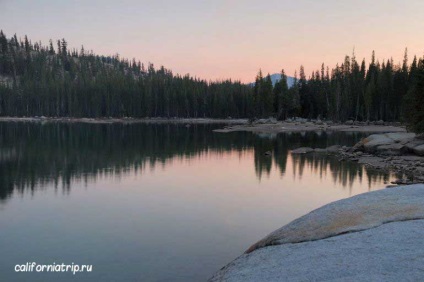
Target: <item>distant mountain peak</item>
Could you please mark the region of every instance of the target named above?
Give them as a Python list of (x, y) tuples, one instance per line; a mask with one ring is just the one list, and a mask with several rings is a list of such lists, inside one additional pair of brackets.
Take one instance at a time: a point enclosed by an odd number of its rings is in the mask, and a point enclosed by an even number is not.
[[(271, 80), (274, 86), (281, 78), (281, 74), (280, 73), (276, 73), (271, 75), (270, 74)], [(287, 83), (289, 88), (293, 86), (295, 78), (290, 76), (287, 76)]]
[[(281, 75), (280, 73), (277, 73), (270, 75), (273, 86), (281, 79)], [(287, 76), (287, 83), (289, 88), (293, 86), (294, 84), (295, 78), (290, 76)], [(252, 82), (251, 85), (253, 85), (256, 83)]]

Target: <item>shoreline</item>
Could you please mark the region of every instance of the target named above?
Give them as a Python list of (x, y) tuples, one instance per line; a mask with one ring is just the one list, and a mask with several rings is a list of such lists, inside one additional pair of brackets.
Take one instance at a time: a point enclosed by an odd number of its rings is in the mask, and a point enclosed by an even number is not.
[(305, 122), (299, 123), (284, 121), (277, 121), (270, 123), (257, 123), (249, 124), (249, 119), (213, 118), (133, 118), (129, 117), (119, 118), (87, 118), (65, 117), (36, 117), (0, 117), (0, 122), (39, 122), (44, 123), (48, 122), (65, 123), (111, 124), (115, 123), (130, 124), (142, 123), (147, 124), (184, 124), (188, 125), (195, 124), (226, 124), (225, 128), (212, 130), (215, 132), (220, 133), (240, 132), (239, 131), (258, 133), (270, 133), (293, 132), (328, 131), (355, 132), (371, 132), (375, 133), (400, 132), (406, 132), (405, 126), (391, 124), (385, 125), (379, 125), (371, 124), (367, 125), (361, 124), (352, 124), (352, 125), (337, 123), (328, 123)]
[(398, 179), (390, 184), (399, 185), (404, 185), (424, 183), (424, 140), (422, 136), (413, 133), (399, 132), (393, 132), (387, 133), (373, 134), (363, 139), (352, 147), (339, 145), (335, 145), (325, 148), (320, 148), (302, 147), (292, 150), (290, 154), (322, 154), (333, 155), (339, 158), (340, 162), (344, 161), (357, 162), (357, 163), (373, 169), (396, 173)]
[(244, 253), (217, 271), (208, 281), (214, 282), (225, 281), (239, 282), (252, 281), (338, 281), (342, 280), (363, 281), (372, 277), (379, 281), (400, 281), (406, 278), (419, 281), (423, 274), (421, 267), (423, 259), (424, 195), (424, 185), (399, 186), (395, 188), (369, 192), (326, 204), (274, 231), (253, 245)]
[(388, 124), (366, 124), (362, 123), (350, 124), (315, 122), (301, 122), (276, 121), (272, 123), (263, 123), (243, 124), (228, 126), (222, 129), (217, 129), (213, 132), (226, 133), (242, 131), (257, 133), (274, 133), (289, 132), (324, 131), (358, 132), (371, 132), (375, 133), (382, 132), (380, 133), (395, 132), (405, 132), (407, 131), (405, 127), (396, 123)]
[(114, 123), (131, 124), (141, 123), (150, 124), (230, 124), (234, 125), (247, 124), (249, 120), (245, 119), (226, 119), (204, 118), (132, 118), (128, 117), (122, 118), (85, 118), (63, 117), (0, 117), (0, 122), (40, 122), (44, 123), (47, 122), (70, 123), (78, 123), (101, 124), (110, 124)]

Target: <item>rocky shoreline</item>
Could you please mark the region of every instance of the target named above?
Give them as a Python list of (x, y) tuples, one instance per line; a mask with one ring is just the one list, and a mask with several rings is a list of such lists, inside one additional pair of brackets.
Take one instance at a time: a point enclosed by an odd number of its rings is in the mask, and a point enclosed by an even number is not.
[(316, 148), (302, 147), (291, 151), (292, 154), (328, 154), (336, 156), (341, 161), (353, 161), (378, 170), (383, 170), (395, 172), (399, 178), (391, 184), (407, 184), (424, 183), (424, 136), (411, 133), (386, 133), (384, 134), (373, 134), (363, 139), (352, 147), (335, 145), (327, 148)]
[(424, 207), (424, 185), (418, 184), (386, 189), (362, 194), (328, 204), (307, 214), (276, 230), (249, 248), (246, 252), (214, 274), (210, 281), (244, 281), (351, 281), (421, 281), (424, 274), (422, 267), (424, 260)]
[(221, 129), (214, 130), (215, 132), (226, 133), (241, 131), (244, 131), (258, 133), (269, 133), (292, 132), (324, 131), (360, 132), (366, 132), (375, 133), (379, 132), (383, 133), (390, 132), (406, 132), (406, 128), (398, 122), (385, 122), (381, 121), (373, 122), (360, 122), (348, 121), (344, 123), (337, 123), (330, 121), (313, 120), (299, 119), (300, 118), (281, 121), (271, 118), (268, 119), (262, 119), (256, 120), (250, 123), (238, 124), (229, 125)]
[(216, 132), (225, 133), (240, 131), (246, 131), (261, 134), (273, 134), (283, 132), (337, 131), (342, 132), (360, 132), (379, 133), (370, 135), (352, 147), (337, 145), (331, 146), (327, 148), (318, 148), (302, 147), (291, 151), (292, 154), (324, 154), (333, 155), (341, 161), (354, 161), (377, 170), (382, 170), (394, 172), (398, 178), (392, 185), (407, 184), (424, 183), (424, 137), (407, 132), (405, 127), (397, 122), (390, 123), (382, 121), (368, 122), (356, 122), (351, 120), (344, 123), (334, 123), (330, 121), (313, 120), (309, 121), (305, 119), (298, 118), (284, 121), (278, 121), (271, 118), (257, 120), (250, 124), (229, 125), (222, 129), (213, 130)]

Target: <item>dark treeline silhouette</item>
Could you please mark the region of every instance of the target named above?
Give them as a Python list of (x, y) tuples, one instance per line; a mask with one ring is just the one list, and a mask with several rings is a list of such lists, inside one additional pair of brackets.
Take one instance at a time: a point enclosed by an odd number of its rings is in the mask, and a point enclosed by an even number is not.
[[(253, 152), (256, 175), (260, 179), (270, 173), (272, 167), (276, 167), (281, 174), (285, 175), (289, 156), (289, 150), (301, 146), (325, 147), (336, 144), (352, 145), (365, 135), (358, 133), (286, 133), (275, 136), (250, 134), (246, 132), (238, 132), (227, 134), (216, 134), (211, 131), (217, 125), (195, 125), (188, 127), (172, 124), (133, 124), (129, 125), (121, 124), (50, 123), (29, 123), (0, 122), (0, 199), (6, 199), (14, 192), (23, 193), (29, 190), (33, 192), (51, 185), (62, 188), (67, 193), (75, 181), (90, 182), (100, 177), (120, 177), (130, 173), (143, 173), (145, 169), (165, 166), (177, 160), (200, 158), (211, 154), (215, 157), (221, 154), (233, 152), (242, 154)], [(293, 156), (294, 163), (300, 177), (304, 167), (308, 167), (320, 160), (320, 170), (331, 172), (335, 182), (345, 185), (351, 184), (359, 176), (357, 164), (341, 165), (337, 160), (329, 157), (309, 156), (302, 162), (295, 162), (298, 158)], [(383, 174), (376, 172), (370, 174), (369, 179), (381, 179)], [(264, 154), (268, 151), (272, 151), (272, 157)]]
[(119, 55), (111, 56), (99, 56), (85, 50), (69, 50), (67, 40), (50, 41), (49, 46), (44, 46), (39, 42), (33, 43), (26, 37), (21, 41), (15, 36), (9, 39), (0, 31), (0, 116), (98, 117), (237, 117), (254, 118), (274, 116), (280, 119), (297, 116), (313, 119), (318, 118), (339, 121), (353, 120), (360, 121), (382, 120), (387, 121), (405, 121), (413, 131), (424, 132), (424, 59), (415, 57), (409, 65), (406, 49), (403, 63), (395, 64), (392, 59), (382, 62), (376, 61), (373, 51), (370, 63), (358, 62), (354, 54), (350, 57), (346, 56), (342, 64), (331, 69), (323, 64), (320, 70), (314, 71), (307, 79), (303, 66), (300, 67), (299, 76), (290, 89), (287, 85), (287, 78), (283, 70), (281, 80), (273, 86), (270, 76), (264, 76), (260, 70), (253, 87), (231, 80), (211, 82), (192, 77), (176, 75), (163, 67), (155, 69), (152, 63), (146, 67), (135, 60), (120, 59)]
[(9, 39), (0, 31), (0, 76), (4, 76), (0, 81), (0, 115), (19, 116), (84, 117), (229, 117), (246, 117), (251, 106), (252, 99), (249, 86), (231, 80), (211, 82), (192, 77), (175, 75), (169, 70), (162, 67), (155, 69), (152, 63), (146, 67), (139, 62), (122, 59), (117, 55), (111, 57), (99, 56), (85, 50), (69, 50), (65, 39), (57, 41), (57, 48), (51, 40), (49, 46), (44, 46), (39, 42), (32, 44), (27, 37), (21, 41), (15, 36)]
[(402, 65), (395, 65), (392, 59), (385, 61), (381, 63), (375, 60), (375, 55), (373, 51), (370, 65), (366, 66), (365, 59), (360, 64), (353, 53), (352, 58), (346, 56), (344, 62), (331, 70), (322, 64), (321, 70), (315, 71), (307, 80), (303, 66), (300, 67), (299, 80), (295, 73), (295, 82), (293, 88), (287, 89), (287, 78), (283, 70), (281, 79), (275, 86), (272, 92), (269, 88), (269, 75), (263, 79), (261, 71), (257, 76), (255, 90), (255, 97), (264, 97), (257, 112), (261, 114), (276, 113), (281, 120), (292, 116), (300, 116), (306, 118), (323, 118), (336, 121), (344, 121), (348, 120), (361, 121), (383, 120), (388, 121), (405, 121), (414, 131), (424, 131), (424, 59), (415, 57), (409, 66), (406, 49)]

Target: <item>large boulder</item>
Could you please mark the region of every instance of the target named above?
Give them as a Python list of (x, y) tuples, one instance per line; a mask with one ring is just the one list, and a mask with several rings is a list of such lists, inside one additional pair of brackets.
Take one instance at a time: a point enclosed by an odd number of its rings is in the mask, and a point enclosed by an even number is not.
[(381, 145), (376, 148), (377, 153), (384, 155), (400, 155), (404, 147), (404, 145), (397, 143), (395, 144), (385, 145)]
[(352, 147), (351, 151), (355, 152), (358, 151), (372, 152), (370, 153), (377, 152), (382, 153), (387, 155), (398, 154), (401, 152), (412, 152), (414, 147), (424, 143), (424, 140), (419, 140), (415, 139), (416, 135), (413, 133), (398, 132), (396, 133), (373, 134), (363, 139)]
[(399, 143), (409, 142), (410, 141), (416, 137), (416, 134), (414, 133), (396, 132), (394, 133), (386, 133), (385, 135), (389, 138), (393, 140), (394, 142)]
[(378, 146), (385, 145), (390, 145), (395, 143), (396, 142), (392, 139), (386, 136), (386, 134), (373, 134), (364, 139), (363, 144), (364, 150), (367, 152), (374, 152)]
[(415, 153), (420, 151), (421, 150), (416, 151), (415, 148), (420, 146), (424, 144), (424, 140), (418, 139), (413, 139), (413, 140), (405, 144), (404, 149), (405, 147), (404, 151), (408, 153)]
[(419, 145), (413, 148), (414, 153), (421, 156), (424, 156), (424, 143), (423, 145)]
[(411, 220), (411, 221), (387, 223), (376, 228), (321, 240), (294, 244), (281, 245), (260, 249), (250, 254), (244, 254), (214, 275), (209, 281), (244, 282), (291, 281), (384, 281), (392, 282), (405, 281), (422, 281), (424, 276), (422, 268), (424, 261), (424, 220)]
[(424, 201), (424, 185), (410, 185), (366, 193), (326, 205), (304, 216), (273, 232), (262, 240), (252, 246), (241, 256), (223, 268), (212, 277), (209, 281), (352, 281), (421, 281), (424, 274), (422, 267), (424, 263)]

